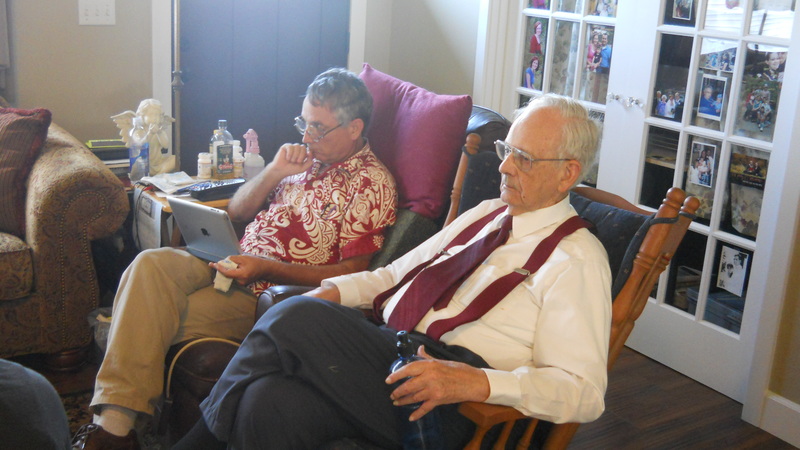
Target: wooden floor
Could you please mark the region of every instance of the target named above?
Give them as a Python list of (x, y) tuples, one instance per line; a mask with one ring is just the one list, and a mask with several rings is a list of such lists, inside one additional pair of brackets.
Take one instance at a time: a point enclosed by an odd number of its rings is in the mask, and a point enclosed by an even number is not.
[[(715, 449), (754, 449), (763, 450), (796, 448), (772, 435), (739, 419), (742, 408), (740, 404), (644, 356), (625, 348), (610, 375), (609, 386), (606, 397), (606, 411), (597, 421), (581, 426), (569, 449)], [(43, 372), (61, 393), (79, 392), (92, 388), (97, 365), (89, 365), (76, 374), (63, 374)]]
[(791, 445), (741, 419), (742, 405), (721, 394), (678, 373), (626, 347), (609, 375), (609, 385), (606, 396), (606, 410), (598, 421), (581, 426), (573, 440), (570, 449), (756, 449), (795, 449)]

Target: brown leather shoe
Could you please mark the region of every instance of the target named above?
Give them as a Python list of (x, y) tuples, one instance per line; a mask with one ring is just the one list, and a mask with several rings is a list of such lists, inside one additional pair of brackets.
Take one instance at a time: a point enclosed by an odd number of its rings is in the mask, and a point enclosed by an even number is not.
[(72, 450), (78, 450), (82, 449), (89, 450), (140, 450), (140, 446), (137, 437), (136, 430), (131, 430), (126, 436), (122, 437), (114, 435), (104, 430), (101, 426), (92, 423), (83, 425), (77, 432), (73, 438), (72, 445)]

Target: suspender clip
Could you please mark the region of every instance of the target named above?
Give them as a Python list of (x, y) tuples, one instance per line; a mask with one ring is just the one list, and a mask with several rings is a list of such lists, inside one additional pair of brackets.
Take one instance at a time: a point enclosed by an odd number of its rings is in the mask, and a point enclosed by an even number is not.
[(513, 271), (516, 272), (526, 277), (530, 276), (531, 272), (523, 268), (517, 268)]

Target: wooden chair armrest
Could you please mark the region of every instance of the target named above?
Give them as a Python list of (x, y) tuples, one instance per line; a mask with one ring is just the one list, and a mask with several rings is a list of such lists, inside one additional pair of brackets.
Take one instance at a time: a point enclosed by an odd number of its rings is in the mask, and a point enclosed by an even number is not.
[[(459, 405), (459, 412), (476, 424), (476, 430), (470, 442), (465, 446), (465, 450), (475, 450), (480, 449), (482, 440), (488, 431), (497, 424), (504, 423), (502, 431), (493, 448), (498, 449), (504, 449), (516, 420), (528, 418), (523, 414), (512, 407), (476, 402), (464, 402)], [(517, 445), (517, 449), (527, 449), (539, 419), (531, 419), (531, 422)]]

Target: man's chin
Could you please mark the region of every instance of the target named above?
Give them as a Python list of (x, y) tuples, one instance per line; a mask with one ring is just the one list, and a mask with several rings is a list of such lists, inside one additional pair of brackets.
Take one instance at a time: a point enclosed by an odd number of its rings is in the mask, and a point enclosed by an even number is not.
[(510, 206), (511, 206), (517, 202), (513, 201), (515, 196), (511, 193), (506, 190), (508, 189), (503, 188), (502, 190), (501, 188), (500, 198), (504, 203)]

